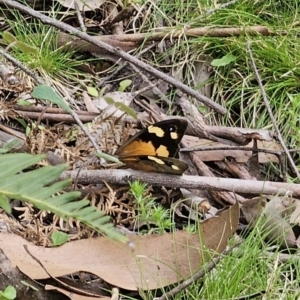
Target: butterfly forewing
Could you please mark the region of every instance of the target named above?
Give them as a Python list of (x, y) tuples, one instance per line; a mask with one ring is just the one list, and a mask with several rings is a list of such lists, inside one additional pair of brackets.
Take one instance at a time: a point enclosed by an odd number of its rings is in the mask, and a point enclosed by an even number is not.
[[(116, 154), (119, 158), (122, 161), (129, 167), (136, 169), (155, 172), (160, 172), (178, 174), (182, 174), (187, 168), (186, 164), (174, 158), (177, 156), (179, 148), (179, 144), (184, 134), (187, 127), (187, 121), (183, 119), (169, 119), (151, 125), (137, 133), (137, 134), (130, 138), (117, 150)], [(173, 158), (170, 160), (167, 158)]]
[(187, 125), (187, 121), (183, 119), (169, 119), (154, 124), (142, 130), (135, 135), (129, 139), (117, 150), (116, 154), (120, 158), (124, 158), (129, 156), (150, 155), (155, 156), (155, 155), (167, 157), (175, 157), (178, 152), (178, 145), (182, 138), (186, 129)]

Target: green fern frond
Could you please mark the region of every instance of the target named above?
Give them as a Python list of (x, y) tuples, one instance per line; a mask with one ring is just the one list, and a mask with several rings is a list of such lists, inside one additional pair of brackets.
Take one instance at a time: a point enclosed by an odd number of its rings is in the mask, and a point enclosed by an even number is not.
[(70, 184), (71, 179), (67, 179), (56, 182), (54, 182), (65, 169), (66, 165), (50, 166), (42, 167), (34, 170), (24, 171), (23, 170), (37, 163), (46, 157), (43, 155), (33, 155), (23, 153), (7, 154), (0, 155), (0, 206), (6, 210), (9, 206), (9, 199), (17, 199), (31, 203), (36, 207), (41, 210), (49, 211), (65, 219), (72, 218), (81, 222), (111, 238), (124, 242), (129, 240), (117, 231), (109, 221), (110, 218), (103, 212), (92, 206), (88, 200), (77, 200), (80, 195), (80, 192), (70, 192), (57, 195), (61, 190)]

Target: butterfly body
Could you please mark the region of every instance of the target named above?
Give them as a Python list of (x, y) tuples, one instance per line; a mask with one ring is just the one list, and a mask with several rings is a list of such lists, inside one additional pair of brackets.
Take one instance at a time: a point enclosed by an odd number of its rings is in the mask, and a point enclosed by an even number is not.
[(160, 172), (164, 173), (177, 174), (181, 175), (188, 167), (187, 164), (177, 159), (179, 148), (179, 144), (184, 134), (187, 127), (187, 121), (183, 119), (169, 119), (151, 125), (137, 133), (137, 134), (130, 138), (117, 150), (116, 154), (121, 161), (129, 168), (153, 172)]

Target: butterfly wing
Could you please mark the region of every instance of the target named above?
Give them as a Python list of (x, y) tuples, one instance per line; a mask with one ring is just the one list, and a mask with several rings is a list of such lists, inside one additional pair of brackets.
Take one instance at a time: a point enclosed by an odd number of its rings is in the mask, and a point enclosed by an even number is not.
[(175, 157), (178, 153), (178, 146), (184, 134), (187, 127), (187, 121), (183, 119), (170, 119), (158, 122), (145, 128), (129, 139), (116, 151), (116, 155), (122, 160), (131, 157), (142, 156), (144, 155), (168, 157)]
[(174, 158), (169, 158), (158, 156), (138, 156), (131, 160), (127, 160), (123, 162), (125, 163), (127, 168), (149, 172), (156, 172), (170, 174), (181, 175), (188, 169), (188, 165), (184, 162), (178, 159)]
[(117, 150), (116, 154), (123, 163), (129, 168), (151, 172), (158, 172), (181, 175), (188, 167), (187, 164), (175, 158), (178, 154), (179, 148), (179, 144), (187, 128), (187, 121), (183, 119), (168, 119), (149, 126), (139, 132), (128, 140)]

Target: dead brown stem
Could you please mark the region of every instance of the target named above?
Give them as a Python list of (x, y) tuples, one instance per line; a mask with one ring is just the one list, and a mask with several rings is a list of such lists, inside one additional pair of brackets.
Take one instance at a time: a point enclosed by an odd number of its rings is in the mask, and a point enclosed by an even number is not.
[(284, 195), (288, 194), (296, 198), (300, 196), (300, 184), (263, 181), (244, 180), (238, 179), (220, 178), (184, 175), (180, 176), (159, 173), (143, 172), (132, 170), (110, 169), (112, 170), (83, 170), (78, 174), (78, 171), (66, 171), (61, 175), (60, 179), (70, 178), (74, 179), (78, 176), (78, 182), (85, 184), (95, 184), (102, 183), (104, 179), (107, 183), (114, 184), (119, 184), (126, 185), (129, 181), (140, 180), (154, 186), (164, 186), (174, 188), (199, 189), (203, 189), (223, 191), (229, 191), (244, 194), (254, 194), (258, 195), (262, 194), (277, 195)]

